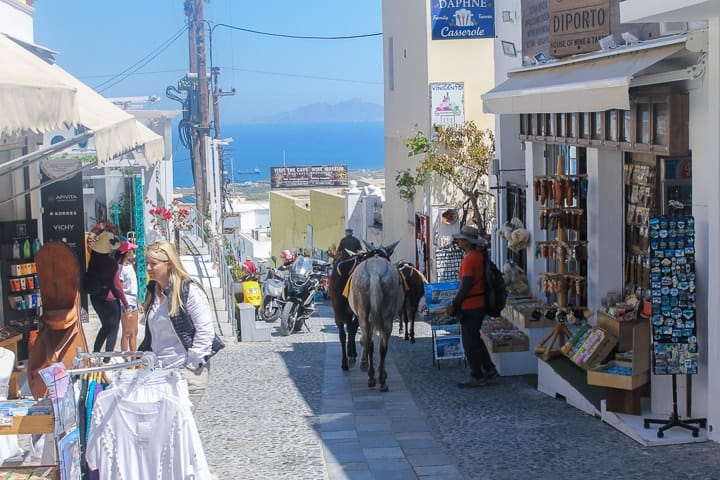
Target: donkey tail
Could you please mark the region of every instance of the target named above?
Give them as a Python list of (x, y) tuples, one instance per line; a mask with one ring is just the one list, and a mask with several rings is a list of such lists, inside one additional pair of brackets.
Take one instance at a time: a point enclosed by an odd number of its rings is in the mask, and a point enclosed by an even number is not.
[(371, 321), (369, 323), (373, 326), (370, 328), (377, 328), (376, 322), (380, 321), (382, 317), (383, 299), (383, 293), (380, 276), (376, 273), (372, 273), (370, 277), (370, 290), (369, 294), (370, 298), (370, 317)]

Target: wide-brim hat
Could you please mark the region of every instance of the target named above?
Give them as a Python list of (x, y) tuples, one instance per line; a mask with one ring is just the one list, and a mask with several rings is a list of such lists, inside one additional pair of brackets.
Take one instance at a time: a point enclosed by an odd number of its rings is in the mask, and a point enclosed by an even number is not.
[(121, 243), (118, 237), (112, 232), (108, 231), (104, 231), (98, 234), (90, 234), (88, 241), (91, 250), (98, 253), (104, 254), (108, 254), (119, 248)]
[(475, 226), (466, 225), (461, 228), (460, 232), (453, 234), (453, 238), (456, 240), (462, 239), (466, 240), (471, 243), (477, 245), (486, 245), (486, 242), (484, 238), (480, 237), (480, 232)]

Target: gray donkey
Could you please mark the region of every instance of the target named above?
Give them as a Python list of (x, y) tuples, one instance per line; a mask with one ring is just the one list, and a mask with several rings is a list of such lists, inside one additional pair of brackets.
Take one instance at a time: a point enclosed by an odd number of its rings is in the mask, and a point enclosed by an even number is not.
[(378, 377), (381, 392), (387, 391), (385, 363), (389, 340), (392, 333), (394, 319), (398, 317), (402, 308), (404, 300), (404, 290), (397, 268), (386, 258), (376, 256), (364, 260), (356, 267), (352, 277), (348, 300), (350, 307), (357, 317), (362, 334), (361, 342), (363, 348), (360, 368), (368, 371), (368, 386), (372, 388), (376, 385), (373, 362), (374, 338), (377, 334), (379, 338), (379, 352)]

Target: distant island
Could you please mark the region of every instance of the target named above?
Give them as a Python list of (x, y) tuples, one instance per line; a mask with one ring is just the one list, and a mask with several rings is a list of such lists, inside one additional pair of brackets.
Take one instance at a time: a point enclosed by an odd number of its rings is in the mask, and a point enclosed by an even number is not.
[(384, 107), (378, 104), (367, 102), (357, 99), (353, 99), (333, 104), (320, 102), (300, 107), (294, 110), (259, 118), (248, 123), (271, 124), (298, 123), (343, 123), (366, 122), (384, 122)]

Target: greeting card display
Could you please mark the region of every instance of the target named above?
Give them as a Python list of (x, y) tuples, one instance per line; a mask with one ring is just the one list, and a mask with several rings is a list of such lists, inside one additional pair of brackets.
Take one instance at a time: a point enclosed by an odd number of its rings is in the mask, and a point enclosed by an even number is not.
[(660, 216), (650, 218), (649, 223), (650, 251), (650, 270), (652, 313), (653, 353), (653, 372), (658, 375), (697, 374), (698, 366), (698, 348), (696, 330), (695, 237), (695, 222), (693, 217)]

